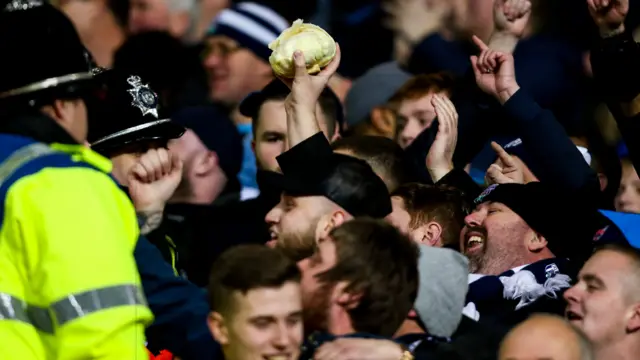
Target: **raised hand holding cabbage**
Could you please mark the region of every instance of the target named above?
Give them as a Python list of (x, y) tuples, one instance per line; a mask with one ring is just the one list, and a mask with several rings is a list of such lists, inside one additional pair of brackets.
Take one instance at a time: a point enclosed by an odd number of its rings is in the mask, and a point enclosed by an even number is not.
[(336, 54), (336, 44), (333, 38), (323, 29), (316, 25), (303, 23), (300, 19), (294, 22), (291, 27), (282, 32), (278, 38), (268, 46), (273, 51), (269, 59), (272, 68), (276, 75), (286, 78), (293, 78), (295, 74), (295, 66), (293, 62), (293, 53), (296, 51), (301, 51), (305, 59), (308, 74), (316, 74), (323, 68), (329, 64)]

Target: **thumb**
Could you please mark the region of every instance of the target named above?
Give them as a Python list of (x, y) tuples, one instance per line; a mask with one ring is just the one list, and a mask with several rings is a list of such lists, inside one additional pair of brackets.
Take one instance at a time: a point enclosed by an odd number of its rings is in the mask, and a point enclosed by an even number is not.
[(296, 50), (293, 55), (294, 60), (295, 72), (295, 77), (305, 76), (308, 75), (304, 55), (301, 51), (297, 50)]
[(183, 163), (181, 159), (176, 153), (172, 153), (172, 159), (171, 157), (172, 165), (172, 173), (182, 174)]
[(487, 177), (497, 184), (502, 184), (512, 182), (512, 180), (505, 175), (503, 174), (503, 170), (500, 166), (496, 164), (492, 164), (487, 170), (486, 175)]
[(481, 77), (482, 75), (482, 71), (478, 68), (478, 56), (472, 55), (470, 58), (471, 63), (475, 76), (477, 82)]

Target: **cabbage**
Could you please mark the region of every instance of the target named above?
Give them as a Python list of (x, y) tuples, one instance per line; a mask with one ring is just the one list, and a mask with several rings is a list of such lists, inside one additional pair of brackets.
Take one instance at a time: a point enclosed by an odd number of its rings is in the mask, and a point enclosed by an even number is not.
[(322, 68), (329, 64), (336, 54), (336, 44), (333, 38), (323, 29), (318, 26), (311, 24), (305, 24), (302, 20), (298, 19), (293, 23), (291, 27), (282, 32), (279, 37), (268, 46), (272, 51), (269, 61), (274, 72), (281, 77), (293, 78), (295, 74), (295, 66), (293, 62), (293, 53), (300, 50), (304, 55), (307, 71), (310, 75), (320, 72)]

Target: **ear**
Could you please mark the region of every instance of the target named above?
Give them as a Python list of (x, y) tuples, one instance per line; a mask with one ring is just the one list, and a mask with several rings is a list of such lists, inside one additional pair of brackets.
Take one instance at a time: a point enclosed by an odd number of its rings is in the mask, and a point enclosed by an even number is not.
[(61, 124), (69, 125), (72, 121), (73, 117), (70, 111), (69, 102), (61, 100), (56, 100), (50, 105), (46, 106), (42, 108), (42, 112), (46, 115), (53, 119), (57, 122)]
[(443, 246), (441, 237), (443, 230), (442, 226), (436, 222), (432, 221), (421, 228), (425, 229), (422, 243), (434, 247), (439, 247)]
[(533, 236), (527, 241), (527, 247), (529, 251), (536, 253), (541, 251), (547, 247), (548, 243), (545, 237), (538, 233), (533, 232)]
[(215, 312), (211, 312), (207, 319), (208, 326), (211, 333), (217, 342), (223, 345), (227, 345), (229, 342), (229, 337), (228, 330), (225, 323), (224, 319), (220, 313)]
[(346, 310), (350, 310), (356, 308), (359, 304), (361, 300), (363, 295), (361, 292), (357, 293), (351, 293), (346, 291), (347, 286), (348, 288), (348, 283), (344, 281), (337, 283), (334, 289), (334, 298), (336, 303)]
[(346, 213), (340, 210), (338, 210), (331, 213), (331, 215), (325, 216), (321, 218), (318, 224), (316, 231), (316, 239), (322, 239), (328, 236), (331, 231), (335, 228), (343, 224), (347, 219)]
[(206, 151), (201, 154), (196, 158), (196, 162), (194, 168), (195, 175), (201, 177), (207, 175), (217, 166), (218, 162), (218, 158), (216, 153), (212, 151)]
[(395, 136), (395, 122), (392, 115), (389, 111), (380, 107), (375, 107), (371, 112), (371, 123), (374, 128), (381, 134), (386, 137), (393, 139)]
[(599, 173), (597, 174), (600, 186), (600, 190), (603, 191), (607, 188), (608, 184), (608, 177), (603, 173)]
[(630, 313), (630, 317), (627, 322), (626, 329), (627, 333), (637, 332), (640, 328), (640, 303), (636, 303), (638, 304), (634, 304), (632, 308)]

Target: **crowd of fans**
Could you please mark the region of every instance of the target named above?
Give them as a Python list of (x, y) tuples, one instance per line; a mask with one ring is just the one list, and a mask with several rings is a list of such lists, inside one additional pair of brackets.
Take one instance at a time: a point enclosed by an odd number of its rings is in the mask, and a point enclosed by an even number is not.
[[(2, 0), (0, 8), (0, 263), (0, 359), (326, 360), (526, 360), (631, 360), (640, 357), (640, 230), (640, 137), (640, 50), (634, 0), (386, 0), (312, 1), (274, 0)], [(339, 44), (334, 58), (319, 73), (309, 74), (304, 51), (293, 53), (294, 78), (276, 76), (269, 61), (271, 43), (298, 18), (325, 28)]]

